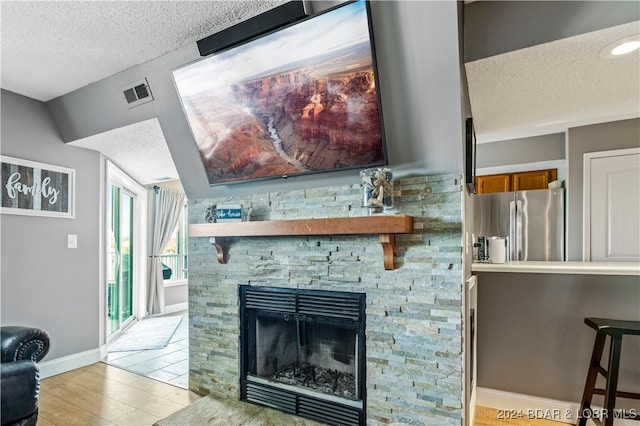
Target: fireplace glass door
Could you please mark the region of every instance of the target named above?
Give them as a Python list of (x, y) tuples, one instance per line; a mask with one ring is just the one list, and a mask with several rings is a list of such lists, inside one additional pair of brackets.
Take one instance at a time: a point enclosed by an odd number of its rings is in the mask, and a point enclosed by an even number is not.
[(356, 377), (357, 357), (357, 334), (355, 329), (301, 316), (288, 314), (270, 315), (259, 314), (256, 318), (255, 353), (254, 362), (249, 367), (248, 373), (272, 381), (310, 389), (326, 394), (354, 400), (360, 399), (357, 389)]

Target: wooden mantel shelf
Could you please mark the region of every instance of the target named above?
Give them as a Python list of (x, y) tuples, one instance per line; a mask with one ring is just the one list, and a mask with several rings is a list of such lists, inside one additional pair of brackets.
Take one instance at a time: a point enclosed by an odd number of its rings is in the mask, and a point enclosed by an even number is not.
[(217, 239), (224, 237), (288, 236), (335, 235), (351, 235), (378, 234), (383, 248), (384, 262), (385, 269), (389, 270), (394, 269), (394, 258), (395, 234), (402, 234), (411, 233), (413, 228), (413, 217), (405, 215), (382, 215), (374, 216), (335, 218), (281, 220), (195, 224), (189, 225), (189, 236), (194, 237), (211, 237), (211, 242), (216, 246), (218, 262), (223, 263), (227, 261), (226, 250)]

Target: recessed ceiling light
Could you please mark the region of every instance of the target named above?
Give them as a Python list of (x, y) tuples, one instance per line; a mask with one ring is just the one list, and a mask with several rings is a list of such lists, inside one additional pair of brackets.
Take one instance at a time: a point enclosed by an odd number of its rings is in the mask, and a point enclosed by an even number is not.
[(640, 41), (629, 41), (617, 46), (617, 47), (611, 50), (611, 54), (614, 55), (623, 55), (631, 52), (639, 48), (640, 48)]
[(608, 45), (600, 51), (600, 56), (604, 58), (613, 58), (622, 56), (631, 53), (640, 49), (640, 34), (636, 34), (616, 41)]

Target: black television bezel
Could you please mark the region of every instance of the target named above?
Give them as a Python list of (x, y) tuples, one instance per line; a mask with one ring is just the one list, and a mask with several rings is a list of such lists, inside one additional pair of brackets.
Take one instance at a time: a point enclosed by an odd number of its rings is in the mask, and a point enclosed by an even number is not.
[(465, 181), (468, 191), (473, 195), (476, 191), (476, 137), (472, 117), (467, 117), (465, 124)]
[[(389, 164), (386, 133), (383, 116), (382, 98), (380, 88), (372, 18), (370, 0), (351, 0), (345, 2), (279, 27), (266, 32), (261, 32), (254, 36), (205, 56), (171, 70), (172, 78), (185, 119), (194, 143), (198, 152), (198, 157), (209, 187), (248, 184), (268, 180), (295, 178), (327, 173), (338, 173), (353, 170), (358, 170), (375, 167), (385, 166)], [(173, 72), (186, 68), (199, 62), (208, 60), (213, 56), (220, 54), (276, 33), (301, 23), (311, 20), (360, 1), (364, 2), (366, 15), (373, 74), (376, 90), (377, 104), (382, 160), (365, 164), (351, 166), (332, 169), (307, 171), (299, 173), (270, 176), (213, 183), (209, 182), (208, 174), (200, 153), (192, 128), (188, 123), (188, 117), (177, 86)]]

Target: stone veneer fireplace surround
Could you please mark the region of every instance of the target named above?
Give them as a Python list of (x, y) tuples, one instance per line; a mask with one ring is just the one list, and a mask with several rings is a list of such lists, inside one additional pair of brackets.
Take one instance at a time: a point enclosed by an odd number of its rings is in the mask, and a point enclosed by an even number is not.
[[(377, 236), (364, 235), (244, 237), (230, 238), (227, 264), (218, 264), (216, 248), (204, 237), (190, 238), (189, 256), (190, 388), (198, 393), (238, 399), (240, 394), (238, 284), (366, 293), (366, 423), (373, 425), (393, 423), (459, 425), (463, 420), (463, 390), (462, 377), (463, 355), (462, 327), (463, 309), (462, 224), (462, 188), (459, 176), (445, 175), (401, 179), (394, 182), (394, 202), (399, 213), (413, 217), (413, 233), (396, 235), (395, 270), (385, 270), (382, 264), (382, 249)], [(190, 224), (204, 223), (205, 209), (219, 203), (233, 202), (252, 209), (252, 221), (366, 216), (366, 210), (360, 207), (360, 185), (348, 185), (325, 188), (189, 201)]]

